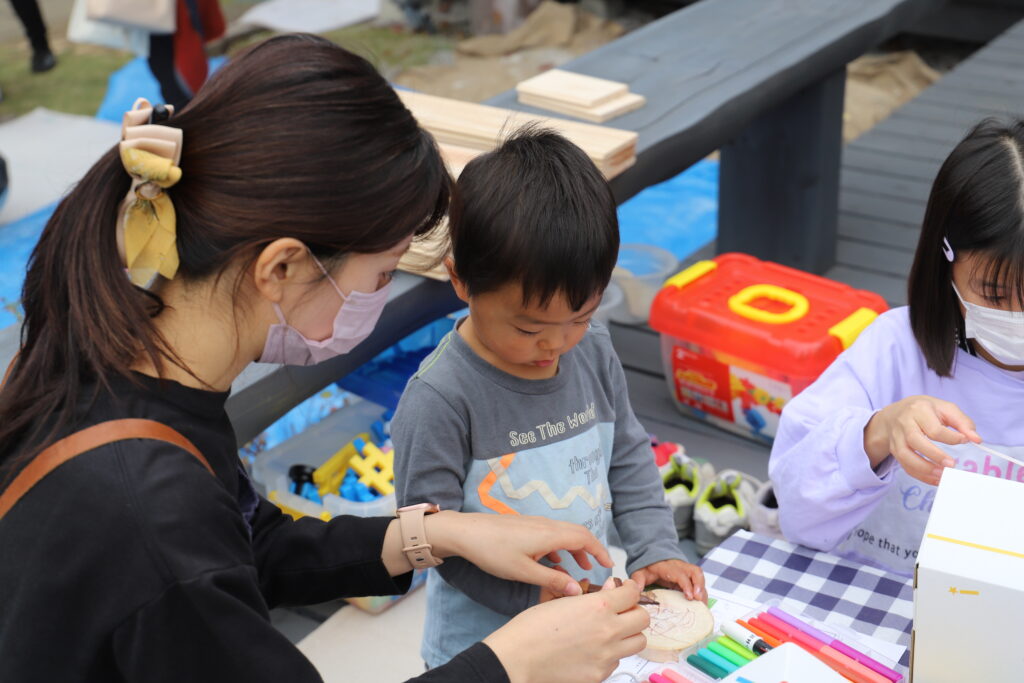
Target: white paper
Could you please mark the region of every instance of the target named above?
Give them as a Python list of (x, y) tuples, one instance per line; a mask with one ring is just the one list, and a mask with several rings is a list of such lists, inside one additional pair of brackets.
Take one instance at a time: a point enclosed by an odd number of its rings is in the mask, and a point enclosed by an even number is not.
[(240, 18), (239, 23), (260, 26), (282, 32), (298, 32), (321, 33), (368, 21), (377, 17), (381, 0), (268, 0), (253, 7)]

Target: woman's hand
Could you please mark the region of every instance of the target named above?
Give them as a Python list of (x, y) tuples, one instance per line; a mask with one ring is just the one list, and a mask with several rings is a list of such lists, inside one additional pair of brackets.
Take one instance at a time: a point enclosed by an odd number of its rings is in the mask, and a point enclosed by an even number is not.
[(651, 584), (656, 584), (681, 591), (690, 600), (699, 600), (707, 603), (707, 594), (705, 588), (705, 580), (701, 568), (693, 564), (676, 559), (657, 562), (636, 571), (631, 575), (631, 579), (637, 582), (641, 588)]
[(523, 612), (482, 641), (492, 649), (504, 667), (511, 683), (562, 683), (567, 680), (582, 683), (599, 683), (613, 672), (621, 658), (639, 653), (646, 647), (646, 638), (641, 632), (649, 623), (649, 614), (637, 604), (641, 589), (634, 581), (625, 581), (621, 587), (611, 588), (613, 584), (610, 578), (602, 591), (583, 596), (556, 600), (535, 606)]
[(927, 484), (938, 485), (943, 468), (955, 466), (955, 460), (931, 441), (954, 445), (983, 441), (976, 431), (974, 422), (953, 403), (928, 396), (911, 396), (888, 406), (877, 412), (869, 421), (864, 430), (864, 447), (874, 470), (890, 453), (909, 475)]
[(560, 551), (568, 552), (581, 568), (587, 570), (592, 568), (591, 556), (601, 565), (609, 568), (614, 565), (607, 550), (592, 533), (579, 525), (556, 521), (541, 517), (448, 512), (443, 511), (426, 518), (426, 534), (438, 557), (459, 556), (468, 560), (484, 571), (500, 578), (538, 585), (557, 596), (581, 594), (580, 585), (565, 572), (542, 565), (537, 561), (544, 556), (556, 564), (561, 562)]

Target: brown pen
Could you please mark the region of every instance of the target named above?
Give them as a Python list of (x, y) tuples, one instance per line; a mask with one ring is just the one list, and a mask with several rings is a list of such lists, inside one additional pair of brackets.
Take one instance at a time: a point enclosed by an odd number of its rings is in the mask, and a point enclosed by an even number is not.
[[(589, 580), (585, 579), (580, 583), (584, 593), (587, 594), (598, 592), (602, 590), (602, 587), (592, 584)], [(660, 603), (653, 599), (641, 593), (638, 604), (645, 605), (659, 605)], [(622, 587), (622, 580), (616, 576), (613, 580), (614, 580), (616, 587)]]

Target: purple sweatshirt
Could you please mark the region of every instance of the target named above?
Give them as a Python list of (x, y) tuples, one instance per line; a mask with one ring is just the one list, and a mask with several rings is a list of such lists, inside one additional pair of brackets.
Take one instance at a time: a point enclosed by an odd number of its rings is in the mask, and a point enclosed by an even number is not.
[[(913, 395), (927, 395), (953, 402), (973, 419), (985, 444), (1019, 458), (1024, 457), (1024, 373), (1006, 371), (958, 349), (951, 378), (941, 378), (928, 367), (911, 331), (908, 307), (884, 312), (812, 385), (789, 402), (784, 410), (768, 468), (779, 505), (781, 529), (789, 540), (911, 576), (936, 489), (907, 475), (891, 455), (873, 472), (863, 445), (864, 428), (873, 414), (891, 403)], [(1024, 482), (1024, 469), (969, 445), (941, 446), (956, 459), (958, 468)]]

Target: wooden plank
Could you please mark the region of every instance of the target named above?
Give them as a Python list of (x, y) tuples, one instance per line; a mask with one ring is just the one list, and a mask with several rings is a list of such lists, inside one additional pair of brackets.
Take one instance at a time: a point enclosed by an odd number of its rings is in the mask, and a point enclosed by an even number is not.
[(406, 91), (398, 91), (399, 96), (421, 124), (433, 133), (440, 143), (483, 150), (488, 150), (499, 144), (503, 136), (524, 124), (535, 123), (556, 130), (582, 148), (607, 175), (610, 168), (617, 167), (634, 158), (637, 136), (635, 132), (548, 117), (525, 114), (516, 111)]
[(994, 108), (986, 110), (967, 110), (915, 99), (912, 103), (894, 112), (893, 117), (899, 116), (904, 119), (912, 120), (931, 121), (944, 124), (948, 126), (959, 127), (964, 135), (981, 120), (988, 116), (1004, 116), (1010, 113), (1007, 109)]
[(909, 272), (913, 259), (913, 252), (889, 246), (882, 246), (841, 237), (837, 241), (837, 263), (863, 270), (887, 275), (900, 278), (905, 278)]
[(840, 213), (838, 223), (838, 232), (840, 236), (864, 242), (910, 250), (915, 250), (919, 239), (919, 228), (848, 213)]
[(1009, 100), (1018, 97), (1024, 90), (1024, 74), (1019, 73), (1020, 69), (1015, 73), (1008, 68), (991, 71), (981, 69), (983, 65), (979, 65), (978, 68), (953, 72), (943, 78), (941, 83), (944, 88), (951, 88), (962, 91), (981, 94), (990, 94), (1004, 96)]
[(905, 200), (873, 194), (869, 194), (850, 187), (841, 187), (839, 202), (839, 208), (841, 212), (876, 218), (910, 226), (920, 226), (923, 217), (926, 205), (925, 201), (917, 201)]
[(897, 112), (876, 126), (878, 130), (893, 134), (928, 140), (947, 146), (951, 149), (963, 138), (969, 128), (965, 126), (918, 119), (912, 116), (912, 112)]
[(638, 109), (646, 104), (646, 98), (638, 94), (630, 93), (590, 108), (584, 108), (537, 96), (521, 93), (518, 98), (521, 103), (543, 109), (547, 109), (559, 113), (598, 123), (602, 123), (632, 111)]
[(875, 292), (882, 296), (892, 306), (904, 305), (906, 301), (906, 282), (905, 277), (896, 277), (867, 271), (857, 268), (840, 264), (826, 272), (825, 276), (836, 281), (844, 283), (856, 288)]
[(523, 95), (546, 99), (581, 108), (592, 108), (616, 99), (629, 93), (629, 86), (624, 83), (559, 69), (552, 69), (517, 84), (516, 89), (521, 102)]
[(901, 199), (923, 204), (927, 202), (931, 188), (931, 183), (920, 180), (887, 176), (851, 168), (845, 167), (841, 170), (840, 181), (841, 187), (890, 198)]
[(952, 87), (940, 89), (936, 86), (922, 92), (918, 97), (922, 101), (949, 107), (957, 107), (970, 111), (977, 111), (984, 115), (994, 109), (1011, 112), (1019, 108), (1019, 99), (1011, 95), (1004, 95), (989, 93), (978, 93)]
[(933, 160), (921, 160), (892, 155), (887, 151), (881, 151), (860, 146), (858, 142), (854, 142), (844, 148), (841, 167), (860, 170), (889, 177), (911, 179), (931, 183), (940, 167), (941, 163)]
[(1007, 63), (990, 63), (983, 60), (976, 60), (969, 57), (940, 81), (952, 81), (965, 78), (981, 78), (995, 81), (1003, 79), (1008, 79), (1016, 83), (1020, 82), (1020, 73), (1024, 63), (1024, 56), (1020, 63), (1013, 64)]
[(870, 149), (895, 156), (941, 163), (947, 156), (952, 147), (932, 141), (892, 134), (880, 129), (874, 129), (857, 139), (857, 147), (865, 149)]

